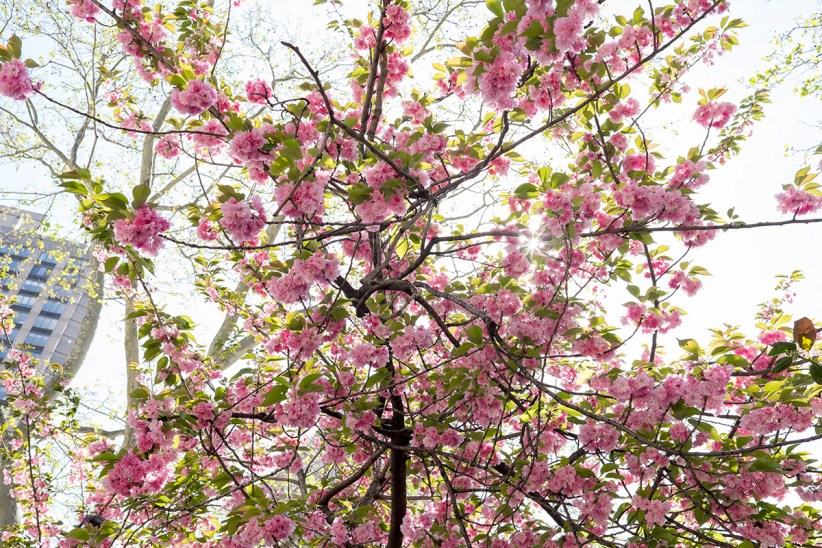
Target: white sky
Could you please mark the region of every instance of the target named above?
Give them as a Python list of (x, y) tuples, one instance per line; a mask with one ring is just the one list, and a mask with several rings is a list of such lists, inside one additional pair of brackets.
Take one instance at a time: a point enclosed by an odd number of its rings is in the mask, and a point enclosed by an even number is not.
[[(690, 260), (707, 268), (714, 276), (703, 279), (704, 289), (694, 298), (679, 298), (676, 302), (690, 314), (675, 335), (680, 338), (695, 338), (706, 342), (708, 328), (726, 323), (740, 325), (753, 335), (753, 317), (759, 303), (771, 298), (776, 275), (800, 269), (807, 278), (797, 289), (798, 295), (792, 308), (796, 316), (822, 317), (822, 259), (819, 252), (822, 230), (818, 225), (737, 231), (721, 234), (712, 242), (692, 255)], [(784, 183), (792, 181), (794, 172), (807, 162), (800, 155), (785, 155), (786, 145), (802, 148), (814, 147), (820, 142), (819, 131), (813, 124), (822, 118), (822, 102), (799, 98), (786, 86), (772, 95), (773, 103), (766, 106), (766, 119), (755, 126), (753, 137), (743, 145), (743, 153), (723, 167), (711, 173), (711, 183), (700, 194), (700, 203), (711, 202), (716, 210), (723, 212), (734, 206), (742, 219), (749, 222), (779, 219), (774, 197)], [(729, 87), (728, 100), (740, 99), (752, 91), (743, 83), (760, 64), (760, 59), (770, 51), (772, 34), (790, 28), (795, 18), (813, 10), (818, 3), (810, 0), (734, 0), (731, 15), (743, 18), (750, 26), (741, 31), (741, 46), (711, 67), (699, 67), (689, 78), (693, 88)], [(109, 392), (122, 402), (124, 398), (124, 360), (122, 348), (121, 305), (105, 307), (85, 365), (73, 383), (76, 387), (101, 394)], [(663, 108), (667, 120), (670, 114), (682, 120), (674, 126), (649, 129), (657, 142), (674, 129), (679, 130), (683, 145), (661, 142), (672, 151), (684, 152), (701, 138), (701, 129), (688, 120), (696, 105), (696, 95), (691, 93), (679, 108)], [(221, 320), (214, 307), (189, 302), (171, 313), (184, 313), (213, 324)], [(8, 166), (0, 166), (0, 177), (5, 180), (36, 180), (45, 176), (41, 170), (24, 167), (17, 170)], [(293, 10), (296, 3), (278, 0), (267, 3), (275, 10)], [(294, 32), (317, 36), (313, 21)], [(57, 215), (63, 223), (68, 222), (67, 211)], [(365, 12), (361, 10), (356, 16), (364, 18)]]

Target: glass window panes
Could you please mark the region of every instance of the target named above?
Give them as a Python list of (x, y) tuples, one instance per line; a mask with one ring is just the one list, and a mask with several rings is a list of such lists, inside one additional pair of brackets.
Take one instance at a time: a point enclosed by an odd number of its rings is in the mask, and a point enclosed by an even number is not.
[(34, 332), (30, 332), (26, 338), (23, 344), (38, 348), (42, 350), (48, 342), (49, 338), (48, 335), (46, 335)]
[(27, 295), (17, 295), (17, 304), (23, 307), (31, 308), (37, 301), (36, 297), (31, 296)]
[(45, 303), (40, 313), (43, 313), (59, 317), (64, 311), (66, 307), (66, 303), (60, 301), (55, 299), (49, 298)]
[(57, 265), (57, 260), (50, 255), (46, 252), (41, 252), (38, 261), (41, 264), (45, 266), (53, 267)]
[(20, 292), (33, 295), (38, 295), (44, 289), (45, 285), (43, 282), (36, 280), (31, 279), (27, 279), (22, 282), (20, 289)]
[(58, 319), (45, 316), (38, 316), (34, 322), (32, 328), (46, 331), (51, 332), (58, 323)]
[(52, 268), (45, 266), (37, 265), (33, 267), (28, 276), (29, 279), (34, 279), (44, 281), (48, 279), (52, 272)]

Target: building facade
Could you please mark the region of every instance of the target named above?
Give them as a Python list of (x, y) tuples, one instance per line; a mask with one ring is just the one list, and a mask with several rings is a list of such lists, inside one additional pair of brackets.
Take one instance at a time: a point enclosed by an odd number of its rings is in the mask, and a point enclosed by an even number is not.
[[(13, 329), (9, 336), (11, 347), (25, 350), (44, 364), (66, 365), (70, 358), (82, 360), (86, 348), (77, 349), (78, 340), (85, 343), (81, 346), (87, 347), (96, 321), (90, 322), (90, 313), (99, 305), (88, 290), (92, 281), (91, 260), (88, 250), (74, 243), (59, 241), (38, 235), (43, 215), (11, 208), (0, 207), (0, 290), (15, 312)], [(7, 339), (0, 341), (0, 362), (10, 349)]]

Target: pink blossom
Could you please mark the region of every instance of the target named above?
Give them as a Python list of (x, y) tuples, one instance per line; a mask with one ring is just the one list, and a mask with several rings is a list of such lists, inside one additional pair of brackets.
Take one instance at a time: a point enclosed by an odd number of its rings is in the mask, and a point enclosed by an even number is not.
[(180, 150), (178, 137), (171, 135), (166, 135), (159, 140), (155, 146), (155, 152), (164, 158), (171, 159), (179, 155)]
[(143, 205), (136, 210), (132, 220), (124, 219), (118, 219), (114, 224), (114, 236), (121, 245), (130, 245), (148, 255), (155, 256), (162, 246), (162, 240), (159, 235), (170, 228), (170, 223), (147, 205)]
[(376, 45), (376, 32), (373, 26), (364, 24), (360, 26), (358, 35), (354, 38), (354, 45), (357, 50), (366, 50), (372, 48)]
[(90, 23), (94, 23), (96, 17), (100, 11), (99, 7), (90, 0), (69, 0), (69, 4), (71, 5), (71, 13), (73, 16)]
[(810, 193), (792, 186), (790, 186), (783, 192), (776, 195), (779, 212), (786, 214), (799, 215), (806, 215), (818, 211), (822, 206), (822, 197), (814, 195)]
[(205, 218), (201, 218), (198, 223), (197, 232), (197, 236), (204, 240), (211, 241), (217, 239), (217, 233), (213, 225), (209, 220)]
[(233, 197), (229, 198), (221, 207), (222, 214), (221, 225), (239, 244), (255, 240), (261, 229), (265, 226), (266, 216), (259, 195), (255, 195), (247, 202), (239, 202)]
[(653, 173), (655, 170), (655, 164), (654, 157), (650, 154), (632, 154), (626, 156), (623, 162), (623, 172), (628, 173), (638, 171), (645, 173)]
[(607, 424), (599, 424), (592, 421), (584, 424), (580, 427), (579, 441), (588, 451), (601, 450), (607, 452), (611, 451), (616, 447), (619, 436), (619, 432), (611, 426)]
[(583, 19), (581, 15), (576, 12), (568, 16), (558, 19), (554, 22), (555, 44), (555, 48), (560, 52), (565, 52), (571, 50), (574, 44), (579, 38), (583, 29)]
[(721, 128), (725, 126), (733, 114), (737, 111), (737, 107), (733, 104), (729, 102), (725, 102), (719, 103), (711, 101), (698, 106), (694, 114), (694, 119), (702, 126), (708, 128)]
[(35, 88), (32, 84), (28, 71), (23, 62), (17, 59), (13, 59), (2, 64), (0, 68), (0, 94), (1, 94), (16, 100), (25, 100), (34, 92)]
[(171, 98), (171, 102), (175, 109), (184, 114), (193, 115), (197, 115), (203, 112), (213, 105), (217, 100), (217, 92), (208, 84), (201, 80), (191, 80), (188, 84), (185, 90), (176, 89), (172, 91)]
[(645, 522), (651, 527), (664, 524), (666, 515), (671, 508), (671, 503), (667, 501), (663, 502), (658, 500), (651, 501), (637, 495), (633, 497), (631, 502), (636, 509), (645, 511)]
[(208, 121), (201, 127), (197, 133), (192, 134), (192, 139), (195, 144), (206, 149), (212, 153), (216, 153), (220, 151), (226, 143), (222, 136), (227, 135), (227, 131), (223, 125), (217, 120), (211, 120)]
[(262, 149), (266, 142), (265, 134), (261, 128), (255, 128), (250, 131), (235, 133), (234, 137), (231, 143), (230, 150), (231, 154), (240, 162), (246, 162), (252, 160), (259, 160), (265, 156)]
[(304, 215), (315, 215), (322, 214), (325, 209), (324, 205), (325, 185), (330, 178), (330, 174), (326, 172), (317, 172), (315, 181), (305, 181), (295, 190), (293, 184), (289, 183), (277, 187), (274, 193), (276, 199), (281, 208), (281, 213), (289, 217), (298, 217)]
[(277, 515), (264, 522), (263, 528), (265, 532), (276, 540), (282, 540), (292, 535), (296, 528), (296, 524), (289, 518), (283, 515)]
[(608, 113), (609, 117), (613, 122), (617, 123), (621, 122), (623, 118), (636, 116), (640, 110), (640, 106), (637, 100), (633, 98), (626, 100), (628, 101), (617, 103)]
[(384, 37), (388, 40), (392, 40), (398, 44), (403, 42), (411, 35), (411, 18), (407, 11), (397, 4), (391, 4), (386, 8), (383, 20), (384, 29)]
[(313, 426), (320, 414), (321, 410), (319, 402), (319, 393), (313, 392), (292, 399), (282, 406), (282, 410), (278, 418), (285, 426), (305, 428), (309, 428)]
[(245, 87), (247, 97), (250, 102), (258, 104), (267, 104), (269, 99), (272, 97), (272, 89), (266, 81), (262, 79), (257, 79), (246, 82)]
[(514, 54), (506, 51), (501, 53), (486, 67), (486, 71), (479, 76), (477, 80), (479, 89), (485, 101), (491, 105), (503, 109), (508, 109), (515, 106), (515, 102), (511, 97), (516, 90), (517, 83), (522, 70), (518, 60)]

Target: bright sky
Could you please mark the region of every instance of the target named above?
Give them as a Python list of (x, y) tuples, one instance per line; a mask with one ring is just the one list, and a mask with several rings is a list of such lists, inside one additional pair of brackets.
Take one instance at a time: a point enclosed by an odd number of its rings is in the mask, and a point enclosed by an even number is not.
[[(741, 325), (748, 333), (753, 333), (753, 319), (758, 303), (770, 299), (776, 275), (801, 269), (808, 279), (797, 288), (798, 295), (792, 308), (796, 316), (822, 317), (822, 258), (817, 251), (816, 238), (822, 236), (818, 225), (737, 231), (719, 235), (713, 242), (693, 255), (690, 260), (710, 270), (714, 277), (704, 279), (704, 289), (695, 298), (683, 298), (678, 302), (690, 314), (677, 336), (705, 340), (709, 328), (727, 323)], [(719, 212), (735, 206), (741, 218), (749, 222), (778, 219), (774, 196), (806, 161), (799, 155), (785, 153), (786, 145), (802, 148), (814, 147), (820, 142), (815, 122), (822, 119), (822, 102), (793, 95), (789, 85), (772, 95), (773, 103), (766, 108), (766, 119), (755, 126), (753, 137), (745, 144), (743, 154), (711, 175), (711, 183), (701, 195), (701, 202), (712, 202)], [(744, 83), (771, 48), (770, 40), (774, 33), (790, 28), (795, 18), (816, 8), (817, 2), (809, 0), (774, 1), (756, 0), (735, 0), (732, 15), (743, 18), (750, 26), (741, 31), (742, 47), (719, 60), (715, 66), (697, 68), (690, 78), (693, 88), (729, 87), (728, 100), (738, 99), (752, 92)], [(105, 306), (86, 364), (75, 380), (75, 386), (93, 390), (99, 394), (110, 393), (120, 402), (124, 401), (124, 360), (122, 348), (121, 305)], [(704, 134), (689, 120), (697, 100), (692, 94), (680, 107), (664, 108), (665, 116), (680, 120), (676, 125), (649, 129), (657, 142), (669, 135), (675, 138), (662, 144), (673, 152), (683, 153)], [(184, 313), (215, 325), (221, 320), (214, 307), (189, 302), (172, 313)], [(39, 169), (0, 167), (0, 176), (5, 180), (36, 180), (45, 176)], [(278, 0), (264, 3), (280, 14), (284, 9), (297, 16), (295, 3)], [(315, 19), (293, 32), (316, 40)], [(365, 12), (353, 13), (350, 7), (345, 11), (363, 18)], [(59, 222), (69, 222), (64, 212)]]

